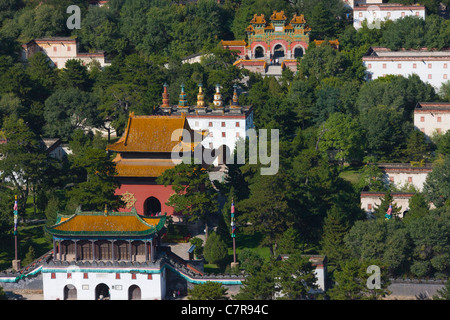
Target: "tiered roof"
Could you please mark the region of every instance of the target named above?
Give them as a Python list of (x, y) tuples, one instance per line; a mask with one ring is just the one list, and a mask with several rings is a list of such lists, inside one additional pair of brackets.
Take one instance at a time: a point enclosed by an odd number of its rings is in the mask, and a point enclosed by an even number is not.
[(59, 237), (77, 236), (86, 237), (107, 237), (150, 236), (161, 230), (164, 226), (166, 218), (165, 215), (150, 217), (138, 215), (134, 207), (131, 212), (82, 212), (78, 210), (72, 215), (62, 215), (58, 214), (56, 224), (50, 227), (45, 227), (46, 231), (54, 236)]
[(107, 149), (114, 152), (154, 152), (163, 153), (172, 151), (174, 147), (184, 145), (181, 141), (171, 141), (172, 133), (177, 129), (185, 129), (191, 132), (192, 131), (184, 115), (176, 116), (136, 116), (132, 112), (129, 117), (127, 127), (122, 137), (116, 142), (108, 146)]
[[(116, 167), (117, 177), (158, 177), (166, 170), (174, 167), (178, 163), (170, 157), (162, 157), (161, 154), (167, 154), (171, 153), (175, 150), (184, 151), (190, 150), (192, 152), (199, 143), (194, 143), (195, 140), (194, 133), (187, 122), (185, 114), (166, 116), (159, 115), (149, 116), (136, 116), (132, 112), (129, 117), (127, 128), (122, 137), (116, 142), (108, 146), (107, 150), (118, 153), (114, 160)], [(176, 130), (184, 129), (191, 133), (190, 142), (176, 141), (172, 141), (172, 135)], [(143, 157), (129, 157), (125, 155), (129, 153), (139, 153), (146, 155)]]

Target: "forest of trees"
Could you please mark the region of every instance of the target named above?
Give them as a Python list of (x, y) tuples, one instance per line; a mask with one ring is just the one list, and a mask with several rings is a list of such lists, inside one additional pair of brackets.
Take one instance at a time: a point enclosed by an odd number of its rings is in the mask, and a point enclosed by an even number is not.
[[(163, 84), (167, 82), (172, 104), (177, 100), (181, 82), (185, 85), (188, 101), (195, 101), (199, 82), (204, 84), (206, 99), (212, 100), (214, 84), (221, 83), (226, 104), (231, 97), (235, 83), (243, 90), (239, 103), (253, 106), (255, 127), (280, 130), (280, 171), (274, 176), (259, 175), (259, 165), (229, 165), (229, 177), (217, 186), (227, 199), (224, 212), (230, 207), (231, 197), (235, 199), (239, 231), (262, 234), (261, 245), (269, 247), (272, 257), (280, 253), (311, 252), (326, 254), (335, 277), (351, 277), (355, 262), (377, 262), (389, 276), (406, 276), (447, 278), (450, 273), (450, 132), (432, 137), (431, 141), (413, 128), (412, 111), (418, 101), (450, 101), (450, 82), (437, 90), (416, 76), (387, 76), (366, 83), (361, 58), (370, 46), (385, 46), (392, 49), (425, 47), (442, 49), (450, 43), (450, 21), (438, 16), (438, 0), (420, 1), (427, 6), (427, 20), (409, 17), (382, 24), (381, 29), (362, 28), (356, 32), (346, 15), (347, 10), (340, 0), (225, 0), (221, 5), (215, 0), (189, 2), (162, 0), (110, 0), (107, 7), (90, 7), (84, 0), (0, 0), (0, 112), (1, 134), (9, 143), (0, 145), (0, 153), (5, 156), (0, 162), (0, 238), (11, 231), (11, 196), (18, 192), (23, 215), (28, 198), (33, 197), (35, 207), (53, 223), (56, 211), (71, 212), (80, 204), (87, 209), (117, 208), (122, 204), (114, 195), (113, 162), (105, 151), (106, 141), (98, 136), (82, 133), (83, 125), (102, 128), (108, 116), (119, 135), (124, 131), (129, 112), (152, 114), (160, 103)], [(312, 44), (298, 64), (298, 72), (284, 71), (280, 79), (261, 76), (233, 66), (234, 54), (217, 46), (221, 39), (245, 39), (245, 30), (254, 13), (269, 15), (275, 10), (284, 10), (289, 17), (295, 12), (303, 13), (312, 30), (311, 39), (339, 39), (340, 50)], [(409, 219), (384, 221), (382, 209), (378, 219), (368, 221), (360, 207), (361, 190), (386, 191), (386, 202), (391, 190), (378, 181), (375, 162), (407, 162), (421, 160), (435, 163), (435, 168), (428, 178), (423, 193), (417, 193), (411, 205)], [(20, 45), (37, 37), (72, 36), (77, 38), (82, 51), (104, 50), (111, 64), (103, 70), (96, 64), (85, 66), (73, 59), (61, 70), (51, 68), (42, 53), (36, 53), (24, 64), (19, 60)], [(39, 146), (40, 137), (62, 138), (74, 152), (62, 163), (50, 159)], [(74, 3), (82, 9), (81, 29), (68, 30), (66, 7)], [(353, 184), (340, 176), (349, 163), (361, 173), (361, 180)], [(211, 53), (201, 63), (181, 64), (181, 58), (198, 52)], [(261, 263), (250, 271), (260, 277), (269, 267)], [(229, 229), (225, 226), (218, 230), (226, 237)], [(427, 201), (433, 201), (437, 208), (430, 211)], [(13, 172), (20, 172), (19, 182)]]

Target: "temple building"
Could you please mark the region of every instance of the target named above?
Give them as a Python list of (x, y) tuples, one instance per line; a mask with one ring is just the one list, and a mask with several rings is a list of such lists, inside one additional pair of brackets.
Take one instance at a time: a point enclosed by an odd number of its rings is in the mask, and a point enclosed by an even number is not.
[(102, 212), (82, 212), (78, 209), (72, 216), (58, 215), (55, 225), (44, 229), (53, 236), (53, 258), (42, 266), (44, 300), (95, 300), (108, 299), (115, 300), (156, 299), (164, 299), (165, 295), (166, 274), (161, 259), (157, 259), (157, 248), (160, 244), (161, 235), (164, 231), (166, 215), (160, 215), (151, 217), (138, 215), (135, 209), (125, 212), (111, 212), (106, 210)]
[[(127, 126), (123, 135), (118, 141), (108, 146), (107, 150), (118, 153), (114, 160), (117, 173), (116, 177), (122, 186), (116, 190), (116, 194), (120, 195), (127, 206), (122, 210), (129, 210), (135, 206), (138, 214), (148, 216), (163, 213), (170, 215), (174, 214), (173, 208), (166, 205), (170, 195), (174, 193), (170, 185), (166, 187), (157, 183), (156, 179), (166, 170), (174, 167), (182, 160), (172, 159), (172, 152), (181, 148), (193, 153), (195, 148), (195, 139), (194, 132), (190, 127), (185, 115), (167, 116), (154, 115), (150, 116), (136, 116), (132, 112), (129, 117)], [(175, 130), (183, 130), (191, 134), (191, 143), (185, 143), (179, 139), (173, 142), (172, 135)]]
[(419, 130), (423, 132), (427, 137), (427, 138), (431, 138), (434, 134), (445, 134), (450, 128), (450, 102), (418, 102), (414, 110), (414, 127)]
[(215, 88), (214, 99), (211, 105), (207, 104), (203, 91), (203, 85), (199, 83), (199, 89), (195, 105), (189, 105), (186, 96), (184, 87), (182, 84), (178, 104), (170, 106), (169, 101), (168, 87), (164, 84), (164, 89), (162, 103), (159, 107), (158, 112), (164, 115), (169, 115), (173, 117), (178, 117), (181, 115), (185, 115), (190, 128), (196, 132), (203, 133), (202, 142), (203, 148), (211, 150), (215, 158), (212, 164), (218, 166), (226, 163), (233, 153), (237, 140), (246, 138), (248, 130), (254, 128), (253, 119), (253, 110), (251, 106), (240, 106), (237, 90), (237, 86), (234, 86), (233, 96), (229, 105), (226, 105), (218, 83)]
[(368, 4), (355, 6), (353, 9), (353, 25), (356, 30), (362, 27), (362, 22), (365, 21), (370, 25), (372, 25), (379, 22), (392, 21), (402, 18), (406, 16), (415, 16), (420, 18), (425, 19), (426, 11), (424, 5), (416, 4), (412, 4), (408, 5), (393, 3), (388, 3), (384, 4)]
[(426, 48), (418, 49), (402, 49), (395, 51), (382, 47), (370, 47), (362, 58), (363, 67), (366, 67), (366, 80), (372, 80), (389, 75), (399, 75), (405, 77), (414, 74), (418, 75), (423, 82), (431, 84), (438, 91), (444, 83), (449, 82), (450, 47), (444, 48), (440, 50), (430, 50)]
[[(263, 14), (259, 15), (255, 14), (246, 29), (247, 37), (247, 41), (243, 40), (221, 41), (221, 45), (227, 49), (236, 51), (239, 58), (235, 63), (237, 66), (266, 75), (280, 75), (282, 69), (289, 68), (295, 72), (297, 69), (297, 58), (301, 57), (305, 54), (310, 42), (310, 30), (303, 15), (294, 14), (293, 18), (289, 20), (283, 11), (278, 12), (274, 11), (268, 22)], [(333, 47), (338, 48), (339, 44), (338, 40), (330, 41), (330, 43)], [(317, 45), (324, 41), (317, 41)]]
[(97, 52), (79, 52), (77, 39), (69, 37), (49, 37), (47, 38), (41, 38), (32, 40), (22, 46), (22, 51), (21, 53), (23, 61), (27, 61), (31, 56), (38, 52), (44, 53), (49, 59), (51, 66), (61, 69), (65, 67), (67, 60), (72, 59), (80, 60), (83, 65), (86, 65), (93, 61), (98, 62), (102, 68), (111, 64), (105, 61), (105, 54), (103, 51)]

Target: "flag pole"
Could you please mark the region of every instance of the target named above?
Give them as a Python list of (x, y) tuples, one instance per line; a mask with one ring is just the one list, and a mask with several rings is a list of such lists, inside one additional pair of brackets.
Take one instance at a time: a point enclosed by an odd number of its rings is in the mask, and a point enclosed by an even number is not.
[(233, 262), (231, 265), (232, 269), (234, 267), (238, 267), (239, 264), (237, 263), (236, 258), (236, 239), (235, 241), (236, 232), (235, 213), (234, 200), (232, 197), (231, 212), (231, 236), (233, 240)]
[(15, 195), (14, 210), (14, 227), (15, 247), (15, 259), (13, 262), (13, 269), (17, 271), (21, 269), (20, 262), (18, 259), (18, 241), (17, 237), (18, 231), (18, 204), (17, 199), (18, 199), (17, 195)]

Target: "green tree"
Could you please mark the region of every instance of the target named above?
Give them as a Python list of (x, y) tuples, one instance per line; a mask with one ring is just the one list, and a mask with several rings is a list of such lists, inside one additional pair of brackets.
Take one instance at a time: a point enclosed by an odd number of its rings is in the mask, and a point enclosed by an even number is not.
[(227, 293), (227, 289), (222, 286), (222, 284), (215, 282), (208, 281), (202, 284), (195, 285), (193, 289), (188, 289), (188, 299), (191, 300), (228, 300)]
[(437, 294), (433, 296), (433, 300), (450, 300), (450, 279), (447, 279), (445, 286), (442, 289), (438, 290), (437, 289)]
[(225, 261), (228, 255), (228, 249), (225, 242), (224, 242), (219, 235), (213, 232), (209, 235), (207, 239), (204, 247), (203, 252), (205, 258), (209, 263), (222, 265)]
[(81, 205), (83, 210), (103, 211), (106, 205), (109, 210), (116, 210), (124, 205), (117, 194), (115, 196), (115, 190), (119, 187), (119, 183), (114, 178), (116, 173), (115, 168), (115, 164), (110, 158), (104, 150), (92, 148), (87, 148), (82, 154), (74, 159), (72, 165), (72, 169), (78, 170), (84, 174), (79, 177), (81, 181), (77, 181), (72, 189), (67, 192), (70, 206), (74, 209)]
[(327, 37), (333, 36), (335, 32), (335, 28), (336, 18), (331, 13), (328, 6), (322, 1), (318, 1), (314, 6), (311, 12), (308, 17), (307, 23), (312, 30), (312, 38), (321, 40)]
[(346, 260), (349, 254), (348, 248), (345, 245), (344, 238), (350, 227), (348, 220), (346, 217), (345, 212), (342, 212), (337, 206), (333, 206), (327, 215), (324, 221), (323, 232), (321, 242), (321, 250), (322, 254), (326, 255), (330, 263), (338, 265), (338, 266)]
[(366, 133), (367, 153), (376, 157), (381, 161), (397, 159), (401, 158), (406, 145), (406, 132), (410, 132), (411, 128), (411, 123), (405, 123), (402, 116), (402, 112), (396, 110), (392, 107), (377, 105), (362, 113), (360, 117), (360, 122)]
[[(245, 232), (259, 232), (264, 236), (262, 244), (269, 247), (269, 249), (272, 257), (275, 253), (274, 247), (280, 234), (286, 231), (289, 227), (293, 225), (292, 218), (292, 212), (289, 208), (287, 199), (284, 191), (287, 187), (285, 177), (279, 172), (275, 175), (257, 176), (250, 186), (250, 195), (248, 199), (245, 199), (238, 203), (237, 207), (242, 214), (237, 219), (243, 227)], [(244, 221), (248, 224), (243, 223)]]
[(44, 176), (44, 170), (46, 166), (46, 155), (44, 150), (40, 148), (38, 140), (36, 136), (28, 127), (23, 120), (14, 116), (4, 118), (3, 127), (3, 132), (8, 142), (0, 145), (0, 152), (3, 156), (0, 162), (1, 179), (10, 187), (14, 190), (15, 194), (18, 195), (19, 211), (19, 215), (24, 217), (26, 205), (30, 191), (36, 187)]
[(274, 265), (275, 262), (271, 260), (264, 263), (260, 269), (253, 270), (253, 272), (248, 275), (243, 282), (241, 287), (239, 293), (233, 296), (233, 299), (240, 300), (271, 300), (275, 299), (275, 294), (280, 291), (276, 286), (276, 278), (277, 274), (276, 269)]
[(436, 160), (433, 165), (433, 171), (428, 174), (424, 183), (423, 192), (427, 201), (433, 202), (436, 207), (440, 207), (447, 203), (450, 198), (450, 180), (449, 176), (450, 170), (450, 155), (446, 155), (442, 160)]
[(342, 113), (333, 113), (323, 125), (319, 129), (321, 137), (319, 144), (319, 149), (324, 152), (329, 151), (337, 151), (334, 155), (334, 159), (339, 160), (342, 167), (346, 161), (355, 160), (362, 160), (362, 158), (364, 147), (364, 137), (362, 129), (356, 119), (353, 119), (349, 116)]
[(33, 247), (31, 246), (30, 246), (28, 251), (24, 259), (23, 259), (22, 263), (24, 266), (28, 266), (29, 264), (33, 262), (36, 257), (35, 251)]
[[(367, 280), (370, 275), (367, 271), (368, 266), (372, 264), (377, 265), (377, 263), (371, 263), (367, 262), (363, 263), (355, 259), (351, 259), (344, 263), (341, 270), (334, 273), (335, 286), (327, 291), (327, 293), (331, 300), (378, 300), (385, 296), (388, 292), (387, 287), (388, 283), (382, 280), (380, 289), (369, 289), (367, 285)], [(382, 276), (383, 280), (386, 280), (382, 271)]]
[(239, 252), (238, 255), (238, 261), (240, 262), (240, 266), (245, 272), (249, 274), (253, 274), (261, 269), (261, 268), (264, 263), (264, 259), (261, 255), (251, 249), (245, 248)]
[(317, 289), (317, 279), (315, 274), (315, 270), (308, 258), (303, 256), (297, 252), (297, 253), (289, 255), (287, 259), (280, 261), (278, 261), (276, 271), (276, 283), (280, 290), (281, 295), (280, 299), (298, 300), (305, 299), (311, 289)]
[(425, 199), (424, 195), (421, 193), (415, 193), (411, 198), (409, 201), (409, 210), (405, 217), (404, 216), (403, 220), (406, 224), (415, 219), (420, 219), (424, 217), (429, 214), (429, 205)]
[(426, 137), (424, 133), (418, 130), (413, 130), (409, 136), (406, 142), (405, 156), (408, 161), (418, 161), (430, 158), (430, 153), (431, 149), (430, 145), (427, 141)]
[(385, 192), (384, 196), (380, 198), (381, 203), (379, 205), (375, 205), (374, 208), (374, 214), (377, 219), (386, 219), (385, 216), (387, 212), (391, 205), (392, 206), (391, 217), (393, 218), (397, 218), (400, 213), (402, 208), (397, 206), (390, 191), (389, 190)]
[(81, 60), (73, 59), (68, 59), (64, 67), (60, 73), (59, 88), (63, 89), (72, 88), (78, 89), (82, 91), (87, 91), (91, 89), (91, 85), (88, 72), (87, 67), (83, 65)]
[(90, 93), (82, 91), (80, 89), (70, 88), (64, 89), (58, 89), (45, 101), (44, 116), (46, 122), (45, 131), (50, 137), (60, 137), (65, 140), (69, 140), (73, 132), (77, 129), (85, 129), (88, 127), (95, 127), (99, 125), (100, 121), (98, 117), (97, 107), (98, 101), (96, 97)]
[(163, 174), (157, 178), (157, 182), (166, 186), (171, 185), (175, 193), (170, 196), (166, 204), (173, 207), (176, 212), (180, 212), (189, 221), (201, 220), (205, 223), (206, 235), (208, 239), (208, 219), (211, 214), (217, 212), (218, 208), (217, 199), (217, 193), (212, 184), (207, 171), (199, 165), (182, 163), (171, 169), (165, 170)]

